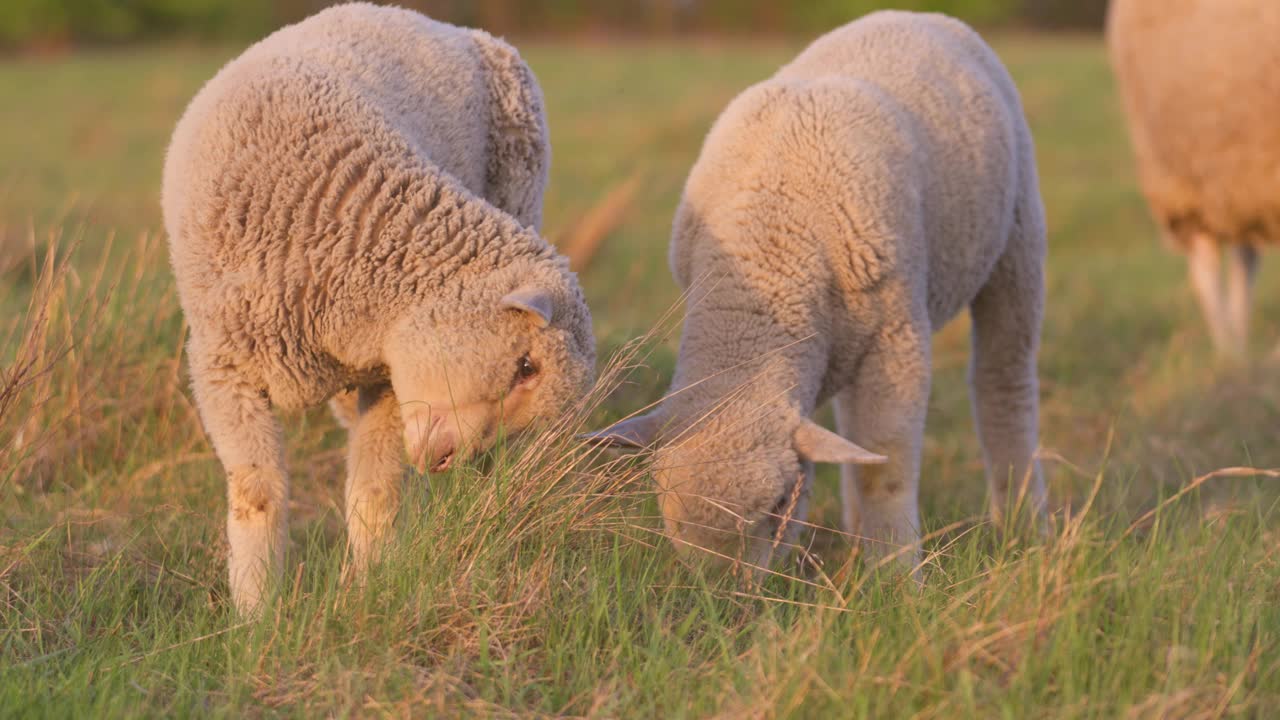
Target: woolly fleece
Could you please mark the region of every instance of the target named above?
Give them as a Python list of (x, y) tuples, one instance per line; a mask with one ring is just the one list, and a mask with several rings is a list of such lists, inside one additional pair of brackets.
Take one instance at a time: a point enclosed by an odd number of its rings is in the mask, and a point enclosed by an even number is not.
[[(267, 581), (279, 574), (285, 540), (288, 485), (280, 426), (271, 410), (311, 407), (339, 394), (334, 410), (350, 429), (347, 496), (348, 530), (356, 571), (366, 565), (397, 508), (404, 439), (413, 460), (441, 464), (492, 442), (501, 423), (509, 432), (561, 411), (589, 386), (595, 362), (590, 316), (568, 264), (537, 234), (550, 157), (541, 91), (515, 49), (483, 32), (449, 26), (405, 10), (353, 4), (331, 8), (263, 39), (221, 70), (197, 95), (176, 127), (164, 168), (162, 201), (174, 272), (191, 332), (188, 349), (196, 401), (209, 436), (229, 477), (230, 584), (237, 607), (248, 612), (259, 607)], [(521, 376), (519, 368), (527, 355), (537, 374)]]
[[(876, 560), (918, 540), (917, 483), (931, 370), (930, 335), (967, 306), (973, 314), (972, 392), (996, 514), (1025, 489), (1022, 502), (1038, 511), (1044, 504), (1043, 481), (1036, 461), (1038, 391), (1035, 365), (1043, 310), (1044, 221), (1031, 139), (1013, 83), (992, 51), (964, 23), (939, 15), (879, 11), (826, 34), (771, 78), (739, 94), (715, 123), (690, 174), (673, 226), (669, 265), (689, 295), (672, 391), (657, 410), (592, 435), (597, 440), (636, 447), (655, 442), (654, 467), (666, 529), (678, 547), (702, 547), (717, 556), (766, 566), (779, 547), (793, 541), (805, 518), (813, 462), (841, 462), (846, 528), (864, 538), (864, 555)], [(834, 397), (841, 438), (809, 420), (816, 407)], [(916, 554), (908, 549), (899, 558), (911, 566)]]

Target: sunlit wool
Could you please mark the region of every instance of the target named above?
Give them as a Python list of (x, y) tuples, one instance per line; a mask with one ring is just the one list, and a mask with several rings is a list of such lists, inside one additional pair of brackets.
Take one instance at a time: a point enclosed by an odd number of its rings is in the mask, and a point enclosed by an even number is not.
[[(973, 315), (972, 394), (996, 515), (1019, 499), (1037, 512), (1046, 502), (1036, 450), (1038, 403), (1036, 364), (1044, 299), (1045, 224), (1031, 138), (1014, 85), (996, 56), (970, 27), (942, 15), (878, 12), (826, 34), (775, 75), (740, 94), (717, 120), (688, 179), (673, 227), (669, 261), (675, 278), (689, 293), (677, 368), (670, 394), (657, 410), (592, 435), (602, 442), (642, 447), (655, 442), (654, 466), (666, 528), (679, 547), (698, 546), (718, 555), (764, 565), (804, 522), (813, 461), (841, 463), (846, 527), (865, 538), (865, 553), (875, 560), (896, 552), (910, 566), (917, 554), (909, 548), (919, 537), (917, 486), (931, 374), (930, 335), (967, 306)], [(834, 397), (839, 436), (810, 420), (817, 406)]]
[(485, 33), (442, 24), (412, 12), (363, 4), (334, 7), (267, 37), (222, 69), (195, 97), (175, 130), (164, 168), (163, 207), (173, 266), (190, 332), (188, 348), (194, 393), (205, 427), (229, 478), (230, 585), (240, 610), (258, 608), (266, 580), (279, 573), (286, 537), (287, 479), (280, 426), (272, 410), (312, 407), (342, 393), (334, 406), (351, 430), (346, 514), (356, 570), (368, 562), (397, 507), (404, 444), (413, 460), (434, 467), (493, 442), (501, 426), (514, 431), (557, 412), (584, 392), (593, 374), (594, 350), (589, 311), (568, 265), (537, 232), (550, 156), (541, 90), (515, 49)]

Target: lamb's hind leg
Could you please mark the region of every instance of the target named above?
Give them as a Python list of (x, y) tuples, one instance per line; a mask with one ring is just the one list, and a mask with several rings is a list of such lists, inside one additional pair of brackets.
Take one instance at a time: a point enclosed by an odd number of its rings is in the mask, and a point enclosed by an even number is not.
[(1257, 247), (1247, 243), (1238, 243), (1228, 247), (1226, 310), (1230, 330), (1232, 347), (1240, 354), (1244, 354), (1248, 348), (1248, 335), (1253, 285), (1260, 259)]
[(1187, 238), (1187, 254), (1189, 278), (1207, 324), (1215, 351), (1221, 355), (1231, 356), (1238, 355), (1241, 349), (1237, 346), (1228, 315), (1226, 300), (1222, 279), (1221, 248), (1215, 238), (1203, 232), (1196, 232)]
[(982, 290), (971, 304), (972, 324), (972, 352), (969, 375), (972, 406), (983, 451), (994, 520), (1004, 523), (1008, 510), (1028, 511), (1037, 520), (1042, 517), (1047, 500), (1041, 469), (1034, 456), (1038, 440), (1038, 392), (1037, 361), (1044, 302), (1043, 268), (1034, 238), (1014, 237)]
[(349, 576), (360, 576), (375, 561), (386, 538), (399, 505), (403, 475), (401, 418), (396, 397), (388, 385), (380, 385), (358, 390), (358, 415), (349, 437), (348, 474), (345, 504), (350, 554)]
[(192, 351), (193, 391), (206, 430), (227, 475), (228, 501), (229, 582), (234, 605), (243, 614), (253, 614), (259, 611), (271, 584), (280, 576), (287, 539), (287, 519), (289, 483), (284, 461), (282, 431), (264, 391), (246, 380), (235, 368), (212, 361)]
[(858, 537), (867, 566), (873, 567), (894, 556), (900, 568), (912, 569), (917, 565), (918, 551), (912, 548), (919, 540), (918, 490), (922, 441), (930, 384), (930, 350), (927, 323), (920, 323), (921, 327), (902, 327), (883, 334), (863, 359), (855, 381), (835, 397), (836, 422), (841, 435), (871, 451), (885, 455), (889, 460), (883, 465), (841, 465), (845, 530)]

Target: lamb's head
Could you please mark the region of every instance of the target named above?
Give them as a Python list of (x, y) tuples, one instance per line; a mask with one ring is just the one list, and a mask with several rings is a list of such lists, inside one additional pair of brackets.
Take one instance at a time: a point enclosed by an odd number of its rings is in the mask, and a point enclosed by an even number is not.
[(443, 471), (455, 462), (494, 445), (500, 434), (513, 435), (540, 421), (553, 420), (588, 391), (594, 376), (595, 355), (590, 316), (575, 277), (559, 266), (528, 267), (519, 272), (505, 272), (486, 279), (482, 288), (463, 291), (462, 295), (412, 308), (394, 323), (382, 351), (402, 413), (406, 451), (418, 470)]
[(691, 423), (681, 418), (693, 417), (661, 408), (650, 414), (632, 418), (585, 436), (594, 442), (628, 448), (653, 448), (652, 473), (658, 487), (658, 500), (667, 534), (678, 550), (699, 552), (714, 564), (739, 561), (767, 568), (777, 548), (789, 547), (805, 522), (814, 462), (874, 464), (887, 460), (794, 413), (729, 407), (710, 415), (700, 415)]

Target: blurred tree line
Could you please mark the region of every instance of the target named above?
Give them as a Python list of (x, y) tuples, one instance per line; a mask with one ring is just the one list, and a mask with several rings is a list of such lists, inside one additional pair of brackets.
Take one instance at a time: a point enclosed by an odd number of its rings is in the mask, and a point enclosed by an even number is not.
[[(816, 33), (881, 7), (944, 12), (979, 25), (1016, 25), (1057, 28), (1100, 28), (1107, 0), (802, 0), (793, 3), (780, 0), (400, 0), (394, 4), (417, 9), (439, 19), (484, 28), (499, 34), (617, 31), (631, 33)], [(56, 49), (79, 43), (115, 43), (172, 37), (202, 40), (243, 40), (263, 35), (274, 27), (298, 20), (330, 4), (335, 0), (0, 0), (0, 48), (24, 50)]]

